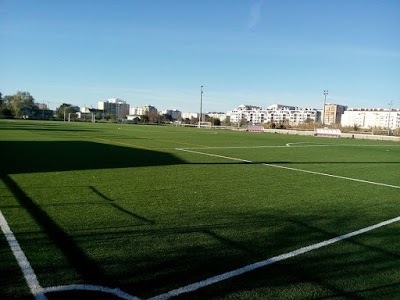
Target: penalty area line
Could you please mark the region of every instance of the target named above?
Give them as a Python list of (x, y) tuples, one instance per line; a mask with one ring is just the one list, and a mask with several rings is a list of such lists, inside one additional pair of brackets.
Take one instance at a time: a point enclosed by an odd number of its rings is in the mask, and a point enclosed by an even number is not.
[[(348, 177), (319, 172), (306, 170), (297, 168), (287, 167), (275, 164), (265, 163), (259, 163), (265, 166), (284, 169), (294, 171), (317, 175), (324, 176), (341, 179), (346, 180), (375, 185), (388, 187), (393, 188), (400, 189), (400, 186), (393, 185), (379, 182), (368, 181), (366, 180)], [(177, 150), (192, 153), (208, 156), (222, 158), (235, 161), (239, 161), (249, 163), (254, 163), (253, 161), (237, 158), (214, 154), (191, 150), (183, 148), (174, 148)]]
[(373, 230), (396, 222), (400, 221), (400, 215), (398, 217), (381, 222), (374, 225), (370, 226), (330, 239), (289, 252), (258, 262), (218, 275), (210, 277), (210, 278), (175, 289), (148, 299), (149, 300), (164, 300), (187, 293), (193, 292), (199, 289), (237, 276), (287, 259), (324, 247), (335, 243)]
[(27, 258), (20, 246), (15, 236), (11, 230), (4, 216), (0, 210), (0, 224), (1, 228), (12, 251), (18, 263), (31, 292), (36, 300), (44, 300), (48, 298), (45, 296), (43, 288), (40, 285), (36, 275)]

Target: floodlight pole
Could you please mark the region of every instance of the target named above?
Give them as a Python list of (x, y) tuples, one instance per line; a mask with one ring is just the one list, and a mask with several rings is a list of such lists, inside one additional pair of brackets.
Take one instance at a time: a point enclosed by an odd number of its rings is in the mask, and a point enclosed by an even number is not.
[(390, 100), (388, 104), (389, 108), (388, 123), (388, 135), (390, 135), (390, 119), (392, 107), (393, 102), (391, 101)]
[(203, 85), (201, 85), (201, 91), (200, 106), (200, 113), (198, 123), (199, 121), (198, 128), (201, 128), (202, 110), (202, 101), (203, 89)]
[(325, 110), (326, 102), (326, 98), (328, 94), (328, 90), (324, 90), (324, 105), (323, 110), (322, 123), (323, 127), (325, 124)]

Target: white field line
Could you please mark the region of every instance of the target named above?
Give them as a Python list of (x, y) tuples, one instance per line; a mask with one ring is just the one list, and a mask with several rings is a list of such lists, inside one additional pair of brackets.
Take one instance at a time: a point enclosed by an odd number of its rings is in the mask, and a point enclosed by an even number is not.
[(36, 300), (42, 300), (47, 299), (44, 293), (43, 289), (40, 285), (35, 273), (20, 246), (1, 211), (0, 212), (0, 225), (2, 230), (13, 253), (20, 267), (24, 277), (33, 295)]
[(332, 244), (373, 230), (396, 222), (400, 221), (400, 215), (398, 217), (370, 226), (330, 239), (295, 250), (287, 253), (272, 257), (266, 260), (254, 263), (219, 275), (214, 276), (204, 280), (175, 289), (148, 299), (149, 300), (163, 300), (183, 294), (195, 291), (199, 289), (240, 275), (275, 263), (324, 247)]
[(106, 293), (114, 295), (122, 299), (131, 300), (140, 300), (140, 298), (128, 294), (117, 288), (112, 288), (101, 286), (95, 285), (77, 284), (73, 284), (71, 285), (56, 286), (45, 288), (44, 287), (44, 292), (47, 293), (52, 292), (73, 291), (90, 291)]
[(92, 285), (76, 284), (72, 285), (60, 286), (55, 286), (46, 288), (42, 288), (39, 283), (35, 273), (22, 249), (21, 248), (15, 236), (11, 230), (4, 216), (0, 210), (0, 224), (1, 228), (16, 259), (21, 269), (25, 279), (33, 295), (36, 300), (47, 300), (45, 293), (52, 292), (79, 290), (94, 291), (112, 294), (122, 299), (139, 300), (139, 298), (130, 295), (124, 292), (119, 289), (115, 289), (107, 287)]
[[(324, 176), (341, 179), (358, 182), (381, 186), (383, 186), (393, 188), (400, 189), (400, 186), (393, 185), (377, 182), (370, 181), (354, 178), (336, 175), (325, 173), (306, 170), (297, 168), (287, 167), (275, 164), (261, 163), (263, 165), (270, 167), (279, 168), (294, 171), (307, 173), (311, 174)], [(193, 153), (207, 156), (216, 157), (227, 159), (229, 160), (240, 161), (248, 163), (252, 163), (252, 161), (243, 159), (225, 156), (214, 154), (206, 153), (198, 151), (189, 150), (185, 148), (176, 148), (176, 150)]]
[[(207, 147), (197, 147), (189, 148), (191, 147), (185, 148), (176, 148), (179, 150), (193, 150), (220, 149), (249, 149), (268, 148), (286, 148), (290, 145), (288, 144), (284, 145), (274, 145), (254, 146), (230, 146), (212, 147), (213, 146)], [(330, 146), (328, 145), (309, 145), (305, 146), (301, 146), (303, 147), (318, 146)]]
[(301, 143), (288, 143), (284, 145), (275, 145), (253, 146), (220, 146), (212, 147), (214, 146), (202, 147), (193, 147), (177, 148), (174, 149), (178, 150), (202, 150), (223, 149), (247, 149), (270, 148), (281, 148), (294, 147), (298, 148), (313, 147), (383, 147), (400, 147), (400, 145), (363, 145), (357, 144), (359, 145), (341, 144), (315, 144), (303, 142)]

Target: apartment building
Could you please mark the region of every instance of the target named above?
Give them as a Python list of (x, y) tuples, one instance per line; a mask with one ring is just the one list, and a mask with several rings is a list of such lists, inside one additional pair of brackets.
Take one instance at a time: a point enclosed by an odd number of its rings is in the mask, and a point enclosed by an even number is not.
[(351, 127), (355, 126), (367, 129), (372, 128), (391, 129), (395, 129), (400, 128), (400, 109), (390, 109), (392, 110), (376, 108), (372, 109), (364, 108), (352, 108), (345, 111), (342, 116), (341, 123), (342, 127)]
[(343, 113), (347, 110), (347, 106), (335, 104), (325, 104), (324, 106), (322, 120), (322, 124), (325, 125), (337, 124), (341, 124), (341, 118)]
[(258, 106), (246, 105), (240, 105), (235, 109), (227, 113), (232, 123), (237, 123), (240, 121), (245, 121), (251, 124), (276, 123), (287, 123), (290, 125), (297, 125), (304, 122), (319, 122), (321, 114), (320, 110), (312, 108), (301, 108), (293, 106), (284, 105), (278, 104), (274, 104), (264, 109)]
[(98, 102), (98, 109), (101, 110), (106, 114), (111, 114), (115, 115), (118, 119), (122, 119), (126, 118), (129, 113), (129, 104), (126, 103), (126, 101), (116, 98), (112, 98), (105, 101), (102, 101)]

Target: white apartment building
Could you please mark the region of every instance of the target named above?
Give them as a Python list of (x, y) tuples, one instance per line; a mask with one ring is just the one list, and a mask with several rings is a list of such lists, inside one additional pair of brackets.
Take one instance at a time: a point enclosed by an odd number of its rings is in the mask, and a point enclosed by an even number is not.
[(226, 113), (220, 112), (209, 112), (205, 114), (210, 117), (215, 119), (219, 119), (221, 121), (225, 121), (227, 116)]
[(373, 109), (361, 108), (352, 108), (345, 111), (342, 116), (341, 123), (342, 127), (351, 127), (356, 126), (367, 129), (371, 128), (392, 129), (400, 128), (400, 109), (396, 109), (388, 110), (377, 108)]
[(103, 111), (106, 114), (113, 114), (118, 118), (116, 119), (121, 119), (126, 118), (126, 117), (129, 113), (129, 104), (126, 103), (126, 101), (116, 98), (112, 98), (105, 101), (102, 101), (98, 102), (98, 109)]
[(233, 124), (243, 120), (251, 124), (274, 123), (287, 123), (291, 125), (296, 125), (302, 123), (306, 121), (316, 122), (320, 121), (321, 111), (316, 109), (310, 108), (300, 108), (292, 106), (282, 105), (278, 104), (274, 104), (264, 109), (260, 107), (256, 106), (246, 105), (241, 105), (226, 114), (230, 116), (230, 120)]
[(145, 106), (138, 107), (134, 107), (130, 108), (129, 113), (129, 115), (138, 116), (147, 115), (145, 114), (153, 113), (157, 113), (157, 109), (154, 106), (150, 105), (143, 105)]
[(182, 113), (182, 119), (186, 119), (197, 118), (199, 117), (199, 113), (193, 112), (185, 112), (187, 113)]
[(166, 115), (171, 116), (172, 119), (177, 120), (181, 120), (182, 116), (182, 112), (178, 110), (174, 109), (175, 110), (171, 109), (167, 109), (169, 110), (164, 110), (159, 113), (162, 115)]

